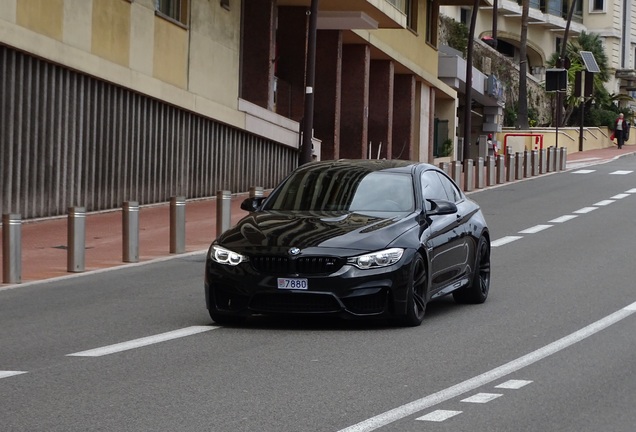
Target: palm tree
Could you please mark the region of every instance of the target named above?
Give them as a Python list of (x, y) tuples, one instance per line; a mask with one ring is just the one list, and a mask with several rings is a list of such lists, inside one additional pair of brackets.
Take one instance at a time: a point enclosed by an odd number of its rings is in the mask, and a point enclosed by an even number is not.
[(521, 31), (520, 40), (519, 77), (519, 93), (518, 110), (517, 125), (519, 129), (526, 130), (529, 128), (527, 91), (527, 37), (529, 8), (529, 0), (523, 0), (522, 5)]
[[(567, 42), (566, 55), (570, 62), (570, 67), (568, 70), (568, 84), (567, 97), (565, 101), (566, 110), (563, 123), (567, 124), (572, 113), (581, 103), (580, 97), (574, 94), (575, 73), (586, 69), (580, 55), (580, 51), (588, 51), (592, 52), (601, 72), (594, 74), (594, 95), (587, 101), (594, 100), (596, 106), (604, 106), (610, 98), (609, 94), (604, 85), (610, 78), (608, 70), (608, 59), (603, 46), (601, 38), (598, 34), (582, 32), (577, 39)], [(554, 53), (547, 63), (550, 68), (555, 66), (559, 56), (559, 53)]]

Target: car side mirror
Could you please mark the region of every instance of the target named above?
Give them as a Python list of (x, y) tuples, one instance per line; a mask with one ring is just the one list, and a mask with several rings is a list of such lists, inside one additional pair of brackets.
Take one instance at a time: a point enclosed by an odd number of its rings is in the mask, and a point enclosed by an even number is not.
[(426, 199), (431, 205), (431, 210), (426, 211), (427, 216), (438, 215), (444, 215), (453, 214), (457, 213), (458, 209), (455, 203), (449, 201), (436, 199)]
[(246, 198), (241, 204), (240, 208), (243, 210), (250, 212), (253, 212), (258, 210), (265, 199), (267, 197), (249, 197), (251, 198)]

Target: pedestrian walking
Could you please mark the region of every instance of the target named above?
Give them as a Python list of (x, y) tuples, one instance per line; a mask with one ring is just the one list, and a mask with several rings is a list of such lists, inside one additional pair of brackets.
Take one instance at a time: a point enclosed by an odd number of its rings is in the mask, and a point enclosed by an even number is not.
[(624, 144), (626, 138), (628, 133), (629, 126), (627, 122), (624, 118), (624, 114), (620, 113), (618, 117), (615, 121), (614, 128), (614, 136), (617, 141), (618, 149), (621, 149)]

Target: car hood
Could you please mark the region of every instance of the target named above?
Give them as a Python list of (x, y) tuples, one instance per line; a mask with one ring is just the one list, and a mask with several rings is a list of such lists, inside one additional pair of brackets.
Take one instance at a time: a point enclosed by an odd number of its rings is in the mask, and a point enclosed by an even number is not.
[(291, 247), (306, 249), (314, 247), (370, 251), (382, 249), (390, 244), (398, 237), (416, 224), (416, 213), (375, 212), (371, 213), (329, 212), (314, 212), (310, 213), (264, 211), (252, 213), (244, 218), (234, 227), (223, 233), (217, 240), (219, 244), (237, 251), (260, 250), (267, 248), (269, 252), (286, 251)]

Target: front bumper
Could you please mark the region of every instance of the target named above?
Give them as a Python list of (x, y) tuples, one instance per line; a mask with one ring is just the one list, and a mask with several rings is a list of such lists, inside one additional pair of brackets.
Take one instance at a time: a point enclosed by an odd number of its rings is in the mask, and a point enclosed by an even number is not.
[[(366, 317), (399, 314), (404, 314), (413, 252), (406, 251), (400, 261), (392, 266), (377, 269), (361, 270), (349, 265), (344, 266), (334, 273), (317, 275), (274, 273), (259, 273), (247, 262), (234, 267), (218, 264), (208, 258), (206, 262), (205, 281), (206, 304), (209, 310), (217, 314), (240, 316), (247, 316), (255, 314), (333, 314), (345, 317)], [(281, 277), (307, 279), (308, 286), (306, 290), (278, 289), (277, 279)]]

